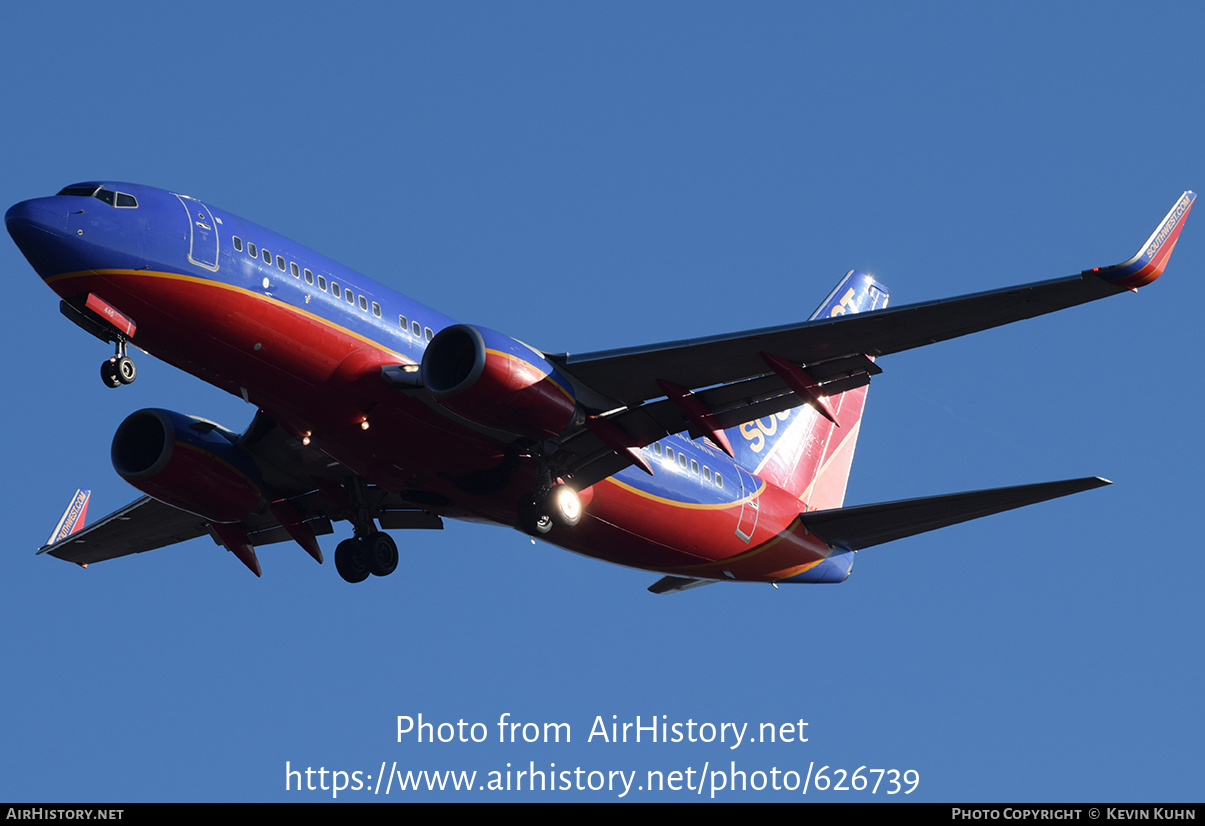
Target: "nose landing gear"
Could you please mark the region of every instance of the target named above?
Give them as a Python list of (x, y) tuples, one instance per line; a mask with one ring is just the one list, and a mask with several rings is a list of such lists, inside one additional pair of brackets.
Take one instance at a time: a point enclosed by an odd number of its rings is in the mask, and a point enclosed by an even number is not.
[(117, 345), (117, 351), (115, 355), (101, 364), (101, 376), (103, 381), (108, 387), (115, 388), (125, 384), (130, 384), (134, 382), (137, 376), (136, 366), (133, 361), (126, 353), (126, 344), (125, 340), (118, 340)]

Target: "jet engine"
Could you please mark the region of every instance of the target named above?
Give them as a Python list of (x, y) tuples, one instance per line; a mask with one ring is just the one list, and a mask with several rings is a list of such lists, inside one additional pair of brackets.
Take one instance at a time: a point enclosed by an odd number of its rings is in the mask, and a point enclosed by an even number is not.
[(261, 475), (253, 460), (236, 442), (236, 435), (209, 421), (162, 409), (143, 409), (128, 416), (116, 431), (111, 450), (112, 463), (119, 475), (136, 488), (158, 500), (216, 523), (237, 523), (258, 509), (263, 503)]
[(440, 331), (427, 346), (421, 365), (422, 383), (444, 408), (472, 422), (509, 433), (536, 439), (545, 439), (557, 437), (574, 422), (577, 406), (572, 386), (540, 352), (519, 341), (489, 329), (466, 325), (454, 325)]

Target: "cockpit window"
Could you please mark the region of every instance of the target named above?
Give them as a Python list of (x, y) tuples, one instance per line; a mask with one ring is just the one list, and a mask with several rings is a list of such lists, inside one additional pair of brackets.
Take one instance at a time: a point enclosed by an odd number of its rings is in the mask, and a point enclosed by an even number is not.
[(134, 196), (124, 193), (117, 192), (100, 187), (92, 186), (75, 186), (64, 188), (56, 194), (60, 196), (73, 196), (94, 197), (111, 206), (122, 208), (136, 208), (139, 204)]
[(99, 187), (93, 186), (87, 187), (66, 187), (58, 192), (56, 196), (76, 196), (91, 197)]

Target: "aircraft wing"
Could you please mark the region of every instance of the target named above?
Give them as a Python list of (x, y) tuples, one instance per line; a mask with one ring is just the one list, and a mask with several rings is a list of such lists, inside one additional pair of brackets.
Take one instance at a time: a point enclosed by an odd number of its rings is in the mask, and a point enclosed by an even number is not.
[[(37, 552), (82, 565), (161, 548), (211, 533), (208, 522), (203, 518), (145, 496), (57, 542), (43, 547)], [(255, 546), (288, 540), (290, 536), (269, 511), (246, 518), (241, 525)], [(315, 516), (305, 521), (316, 535), (331, 534), (333, 530), (330, 518)]]
[(595, 391), (628, 407), (666, 395), (656, 380), (667, 379), (691, 389), (734, 382), (769, 373), (761, 352), (769, 352), (808, 366), (852, 358), (883, 356), (1029, 318), (1131, 290), (1155, 280), (1163, 271), (1196, 195), (1186, 191), (1137, 254), (1123, 265), (1092, 269), (1064, 278), (925, 303), (718, 336), (670, 342), (645, 347), (563, 356), (563, 363), (568, 372)]
[[(260, 411), (241, 439), (244, 448), (272, 473), (275, 490), (292, 490), (296, 494), (264, 505), (235, 526), (212, 525), (205, 519), (146, 495), (91, 524), (46, 545), (37, 552), (82, 565), (153, 550), (209, 534), (219, 546), (225, 544), (218, 536), (223, 529), (236, 526), (252, 548), (295, 539), (320, 563), (323, 557), (314, 537), (333, 533), (332, 522), (346, 518), (351, 506), (338, 484), (324, 485), (319, 470), (329, 473), (329, 458), (289, 437), (272, 419)], [(439, 529), (443, 527), (442, 518), (403, 499), (399, 494), (368, 485), (363, 492), (372, 515), (384, 529)]]
[(197, 537), (208, 532), (205, 520), (162, 503), (147, 495), (59, 541), (43, 547), (37, 553), (47, 553), (60, 559), (82, 565), (155, 549)]
[[(718, 428), (729, 427), (805, 403), (778, 372), (771, 371), (766, 354), (802, 366), (827, 397), (868, 383), (880, 371), (873, 359), (1134, 290), (1157, 279), (1164, 269), (1196, 196), (1192, 191), (1184, 193), (1132, 259), (1112, 267), (1096, 268), (1063, 278), (931, 302), (817, 318), (802, 323), (627, 349), (550, 357), (575, 381), (614, 403), (614, 409), (602, 414), (621, 431), (629, 447), (642, 447), (670, 433), (688, 430), (693, 438), (705, 432), (667, 396), (664, 383), (668, 381), (694, 392)], [(607, 441), (586, 430), (565, 440), (563, 465), (580, 489), (632, 463), (623, 453), (614, 450), (616, 437)]]

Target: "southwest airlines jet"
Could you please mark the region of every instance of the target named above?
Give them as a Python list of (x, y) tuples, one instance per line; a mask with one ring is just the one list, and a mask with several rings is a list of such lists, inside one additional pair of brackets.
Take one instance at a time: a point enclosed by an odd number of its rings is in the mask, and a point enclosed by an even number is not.
[(510, 526), (584, 555), (661, 574), (651, 591), (663, 594), (717, 581), (819, 583), (844, 581), (858, 549), (1107, 484), (1103, 478), (1086, 478), (850, 507), (843, 502), (869, 383), (883, 356), (1129, 291), (1153, 282), (1163, 271), (1196, 195), (1186, 191), (1135, 256), (1122, 264), (1013, 288), (888, 309), (888, 290), (868, 274), (848, 272), (806, 322), (592, 354), (548, 353), (489, 328), (456, 322), (291, 240), (190, 196), (134, 184), (94, 180), (12, 206), (6, 227), (30, 264), (61, 300), (62, 314), (115, 349), (100, 371), (104, 384), (116, 388), (136, 380), (131, 344), (255, 405), (258, 411), (241, 435), (206, 419), (158, 408), (135, 411), (118, 428), (110, 451), (116, 472), (146, 495), (85, 528), (88, 493), (79, 491), (41, 553), (84, 565), (208, 535), (259, 575), (259, 547), (291, 539), (321, 564), (319, 536), (332, 533), (334, 521), (350, 521), (355, 536), (337, 543), (334, 566), (348, 583), (390, 574), (398, 565), (397, 545), (386, 531), (441, 528), (449, 517)]

